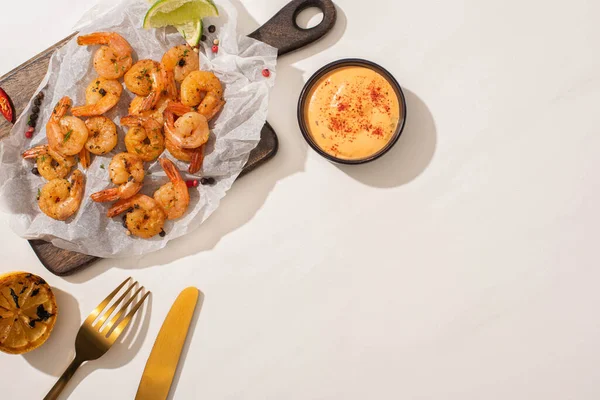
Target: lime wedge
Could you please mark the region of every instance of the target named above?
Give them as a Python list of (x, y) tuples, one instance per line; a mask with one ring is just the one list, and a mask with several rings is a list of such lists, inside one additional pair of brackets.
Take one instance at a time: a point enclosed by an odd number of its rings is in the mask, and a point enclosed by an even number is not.
[(176, 25), (175, 27), (180, 33), (186, 41), (190, 46), (194, 47), (198, 45), (201, 38), (202, 33), (203, 29), (203, 24), (201, 19), (196, 19), (198, 20), (188, 22), (180, 25)]
[(176, 26), (180, 26), (207, 17), (213, 17), (218, 16), (218, 10), (212, 0), (159, 0), (150, 7), (144, 19), (143, 26), (145, 29), (154, 28), (158, 28), (171, 25)]

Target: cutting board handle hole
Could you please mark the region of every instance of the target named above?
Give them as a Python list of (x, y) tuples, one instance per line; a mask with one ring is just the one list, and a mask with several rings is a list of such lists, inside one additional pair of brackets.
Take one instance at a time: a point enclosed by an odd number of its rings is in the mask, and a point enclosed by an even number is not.
[(318, 26), (322, 23), (324, 18), (324, 14), (322, 10), (318, 7), (314, 6), (310, 6), (301, 10), (297, 12), (295, 21), (299, 29), (308, 30), (314, 28)]

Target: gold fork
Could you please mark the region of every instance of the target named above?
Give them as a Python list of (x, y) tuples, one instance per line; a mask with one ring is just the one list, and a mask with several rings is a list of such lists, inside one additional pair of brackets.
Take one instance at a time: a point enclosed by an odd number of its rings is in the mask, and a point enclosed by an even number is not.
[(150, 293), (148, 290), (139, 301), (134, 305), (129, 313), (123, 318), (119, 324), (115, 326), (116, 323), (127, 308), (137, 296), (144, 288), (143, 286), (138, 289), (120, 309), (109, 322), (105, 324), (108, 317), (112, 314), (127, 295), (138, 283), (134, 281), (128, 288), (98, 320), (95, 324), (93, 324), (101, 313), (108, 305), (117, 294), (132, 278), (130, 277), (122, 283), (100, 303), (86, 319), (82, 325), (77, 335), (75, 346), (76, 353), (75, 358), (45, 397), (44, 400), (53, 400), (58, 399), (58, 397), (74, 374), (77, 369), (85, 362), (97, 359), (106, 353), (119, 337), (130, 322), (133, 317)]

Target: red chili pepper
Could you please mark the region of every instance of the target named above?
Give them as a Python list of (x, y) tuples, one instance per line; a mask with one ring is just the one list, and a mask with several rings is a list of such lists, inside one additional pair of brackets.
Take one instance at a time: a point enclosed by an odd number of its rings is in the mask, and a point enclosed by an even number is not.
[(6, 93), (1, 87), (0, 90), (0, 112), (8, 122), (12, 123), (13, 121), (14, 114), (14, 110), (11, 102), (10, 99)]

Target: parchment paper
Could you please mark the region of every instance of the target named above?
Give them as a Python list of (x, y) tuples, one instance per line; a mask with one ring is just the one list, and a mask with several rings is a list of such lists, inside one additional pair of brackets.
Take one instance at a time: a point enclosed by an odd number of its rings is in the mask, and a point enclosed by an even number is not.
[[(21, 153), (28, 148), (46, 143), (45, 125), (54, 106), (62, 96), (69, 95), (75, 105), (85, 104), (85, 88), (96, 76), (91, 59), (98, 46), (86, 47), (78, 46), (75, 37), (52, 56), (47, 75), (39, 87), (45, 94), (33, 140), (24, 137), (32, 100), (17, 121), (9, 136), (0, 143), (0, 194), (3, 210), (12, 214), (11, 227), (20, 236), (27, 239), (43, 239), (51, 242), (57, 247), (105, 258), (147, 254), (162, 248), (171, 240), (197, 229), (216, 209), (247, 161), (251, 151), (257, 144), (267, 115), (269, 91), (275, 80), (277, 49), (237, 33), (237, 13), (234, 6), (227, 0), (218, 0), (219, 17), (205, 19), (205, 28), (212, 24), (216, 26), (216, 32), (211, 34), (205, 29), (208, 40), (202, 43), (200, 54), (201, 69), (213, 71), (223, 83), (226, 103), (220, 115), (211, 122), (211, 137), (207, 146), (203, 167), (198, 176), (215, 177), (215, 186), (201, 186), (190, 189), (191, 202), (188, 211), (182, 218), (165, 223), (166, 236), (148, 240), (127, 236), (120, 217), (109, 220), (105, 215), (111, 203), (95, 203), (89, 198), (90, 194), (113, 186), (108, 175), (108, 166), (113, 155), (126, 150), (123, 141), (126, 130), (119, 126), (119, 118), (125, 115), (133, 95), (125, 89), (118, 105), (106, 115), (118, 125), (119, 146), (106, 156), (92, 156), (92, 165), (86, 172), (86, 185), (84, 199), (78, 213), (65, 222), (55, 221), (40, 211), (36, 199), (37, 192), (47, 181), (31, 172), (36, 163), (21, 159)], [(159, 61), (170, 47), (185, 42), (174, 28), (145, 30), (140, 27), (149, 4), (141, 0), (119, 1), (112, 0), (98, 5), (89, 11), (75, 28), (83, 34), (99, 31), (114, 31), (125, 37), (134, 49), (134, 60), (150, 58)], [(150, 195), (159, 187), (168, 181), (159, 164), (155, 162), (145, 164), (148, 173), (142, 193)], [(166, 151), (162, 154), (174, 161), (186, 179), (191, 177), (187, 172), (188, 164), (177, 161)], [(220, 40), (219, 52), (215, 56), (210, 49), (215, 38)], [(273, 74), (268, 79), (262, 76), (263, 68), (269, 68)]]

